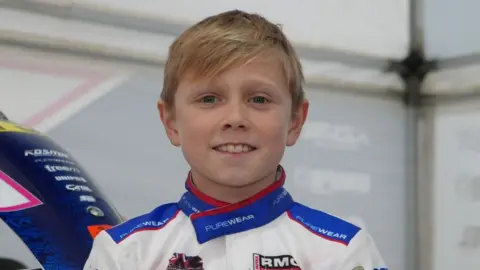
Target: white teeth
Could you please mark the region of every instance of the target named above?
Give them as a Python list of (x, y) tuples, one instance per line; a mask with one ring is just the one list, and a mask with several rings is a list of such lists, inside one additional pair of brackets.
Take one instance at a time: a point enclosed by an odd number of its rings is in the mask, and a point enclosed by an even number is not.
[(249, 152), (253, 150), (253, 149), (251, 146), (243, 144), (226, 144), (218, 147), (216, 147), (216, 150), (223, 152), (234, 153), (240, 153)]

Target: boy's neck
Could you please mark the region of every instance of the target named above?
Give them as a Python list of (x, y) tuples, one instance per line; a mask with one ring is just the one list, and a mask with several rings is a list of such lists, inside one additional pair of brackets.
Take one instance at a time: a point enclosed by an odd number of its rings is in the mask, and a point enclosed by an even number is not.
[(210, 180), (203, 177), (192, 171), (191, 173), (192, 181), (196, 188), (203, 193), (208, 196), (217, 200), (229, 203), (236, 203), (242, 201), (251, 197), (262, 190), (269, 186), (276, 181), (279, 176), (278, 170), (271, 173), (265, 177), (249, 185), (242, 187), (229, 187), (218, 184)]

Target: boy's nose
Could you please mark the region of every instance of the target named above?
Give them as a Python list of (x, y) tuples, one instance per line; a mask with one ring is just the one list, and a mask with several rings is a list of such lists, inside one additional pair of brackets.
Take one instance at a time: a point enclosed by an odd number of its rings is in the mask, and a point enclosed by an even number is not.
[(248, 127), (247, 114), (245, 106), (241, 104), (230, 104), (229, 103), (228, 108), (225, 112), (224, 122), (223, 125), (223, 129), (231, 129), (229, 128), (238, 129), (236, 128), (244, 129)]

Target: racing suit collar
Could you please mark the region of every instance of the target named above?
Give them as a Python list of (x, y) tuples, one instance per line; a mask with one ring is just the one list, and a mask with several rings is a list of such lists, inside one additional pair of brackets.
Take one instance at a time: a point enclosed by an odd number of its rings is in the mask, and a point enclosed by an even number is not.
[(291, 196), (283, 187), (285, 180), (285, 173), (282, 167), (279, 165), (280, 178), (271, 185), (249, 198), (240, 202), (232, 204), (214, 199), (206, 195), (197, 189), (189, 176), (186, 182), (186, 187), (188, 191), (184, 194), (178, 203), (181, 210), (190, 218), (195, 230), (198, 242), (201, 244), (213, 239), (223, 236), (241, 232), (260, 227), (269, 223), (281, 215), (291, 207), (294, 202)]

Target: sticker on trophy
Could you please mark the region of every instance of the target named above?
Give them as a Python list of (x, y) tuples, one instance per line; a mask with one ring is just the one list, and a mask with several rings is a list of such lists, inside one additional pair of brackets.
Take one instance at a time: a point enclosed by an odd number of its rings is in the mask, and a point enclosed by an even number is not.
[(41, 205), (43, 203), (26, 189), (5, 173), (0, 170), (0, 213), (20, 211), (23, 210)]
[(0, 119), (0, 132), (9, 132), (28, 133), (38, 133), (37, 131), (31, 128), (21, 126), (12, 122), (5, 121), (1, 121)]
[(105, 230), (109, 229), (113, 227), (112, 225), (104, 224), (100, 225), (92, 225), (87, 227), (88, 230), (92, 237), (93, 238), (95, 238), (98, 234), (104, 230)]

